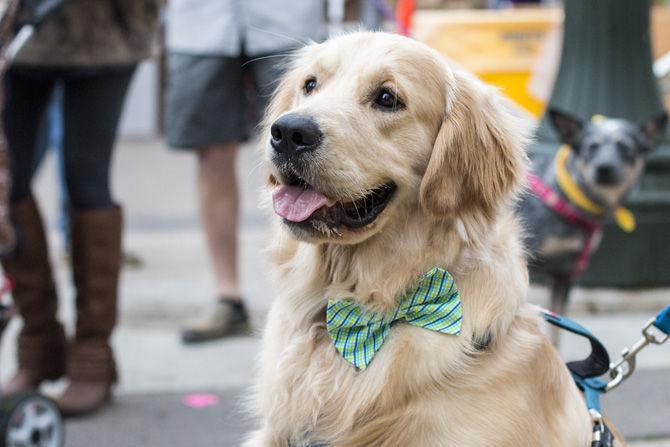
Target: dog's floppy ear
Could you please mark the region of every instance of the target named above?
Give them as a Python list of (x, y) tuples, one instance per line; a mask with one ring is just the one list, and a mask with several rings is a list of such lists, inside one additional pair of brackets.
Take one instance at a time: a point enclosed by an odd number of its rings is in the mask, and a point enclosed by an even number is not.
[(572, 147), (576, 147), (578, 143), (584, 125), (583, 121), (569, 114), (554, 108), (549, 109), (549, 117), (553, 127), (557, 133), (562, 143), (567, 144)]
[(668, 120), (667, 112), (664, 112), (648, 121), (640, 126), (645, 139), (646, 146), (650, 150), (654, 148), (658, 142), (658, 141), (665, 133)]
[(524, 180), (526, 155), (523, 149), (527, 127), (512, 115), (500, 96), (492, 87), (487, 86), (468, 73), (456, 70), (452, 81), (453, 95), (448, 95), (446, 115), (437, 136), (428, 165), (420, 186), (420, 204), (432, 214), (439, 217), (457, 216), (462, 213), (483, 212), (486, 217), (492, 217), (498, 207)]

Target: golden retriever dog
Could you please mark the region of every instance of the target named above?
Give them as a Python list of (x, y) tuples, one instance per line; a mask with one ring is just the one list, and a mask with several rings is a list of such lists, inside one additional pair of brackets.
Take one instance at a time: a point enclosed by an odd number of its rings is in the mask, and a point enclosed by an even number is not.
[[(526, 126), (514, 117), (498, 93), (421, 43), (396, 35), (362, 32), (345, 35), (300, 49), (278, 87), (267, 113), (262, 141), (268, 171), (268, 193), (278, 217), (273, 253), (278, 279), (278, 295), (269, 313), (263, 341), (254, 403), (263, 425), (243, 444), (249, 447), (480, 446), (513, 447), (527, 446), (590, 447), (592, 424), (583, 399), (559, 356), (539, 328), (537, 313), (526, 302), (528, 278), (513, 202), (525, 179)], [(325, 326), (328, 300), (351, 299), (371, 312), (386, 313), (398, 307), (398, 299), (420, 276), (437, 266), (452, 274), (463, 302), (461, 334), (448, 335), (401, 322), (391, 325), (389, 335), (367, 368), (360, 370), (345, 360), (335, 347)]]

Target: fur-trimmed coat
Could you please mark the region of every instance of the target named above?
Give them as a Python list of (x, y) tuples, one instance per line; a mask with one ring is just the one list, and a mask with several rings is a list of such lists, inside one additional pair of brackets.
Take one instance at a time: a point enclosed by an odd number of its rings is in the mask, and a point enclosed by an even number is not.
[(18, 55), (15, 65), (70, 67), (91, 67), (125, 65), (136, 63), (150, 56), (155, 39), (159, 10), (159, 0), (70, 0), (52, 16), (48, 17)]

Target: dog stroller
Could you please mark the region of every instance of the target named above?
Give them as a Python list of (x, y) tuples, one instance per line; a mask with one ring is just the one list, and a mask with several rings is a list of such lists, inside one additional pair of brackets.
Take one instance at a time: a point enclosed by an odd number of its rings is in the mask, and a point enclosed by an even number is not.
[[(64, 424), (59, 410), (53, 401), (36, 391), (29, 391), (7, 395), (0, 395), (0, 447), (62, 447), (64, 442)], [(30, 37), (37, 26), (64, 2), (60, 0), (0, 0), (0, 83), (8, 65), (21, 47)], [(10, 182), (8, 167), (7, 145), (0, 113), (0, 255), (10, 254), (15, 247), (16, 240), (8, 215), (8, 197)], [(0, 339), (13, 314), (13, 307), (11, 297), (11, 281), (2, 273), (0, 277)], [(0, 111), (2, 110), (2, 95), (0, 91)]]
[[(0, 447), (62, 447), (64, 438), (64, 425), (60, 412), (53, 401), (36, 391), (28, 391), (0, 397)], [(13, 313), (11, 302), (11, 283), (6, 277), (0, 287), (0, 339)]]

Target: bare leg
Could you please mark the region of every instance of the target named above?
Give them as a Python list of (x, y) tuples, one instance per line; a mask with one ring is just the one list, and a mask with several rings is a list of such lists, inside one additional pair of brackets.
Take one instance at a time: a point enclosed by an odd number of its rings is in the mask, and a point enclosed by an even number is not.
[(240, 298), (240, 291), (238, 282), (237, 261), (238, 199), (238, 193), (235, 164), (238, 144), (229, 144), (220, 146), (213, 146), (200, 150), (198, 166), (198, 195), (202, 225), (205, 233), (206, 241), (215, 280), (216, 290), (219, 296), (234, 298)]
[(200, 149), (198, 164), (198, 197), (200, 208), (200, 214), (215, 282), (218, 299), (199, 316), (190, 321), (182, 330), (182, 341), (186, 343), (196, 343), (216, 339), (234, 334), (247, 333), (249, 329), (249, 319), (245, 307), (240, 298), (237, 265), (238, 195), (235, 171), (236, 154), (238, 149), (237, 143)]

